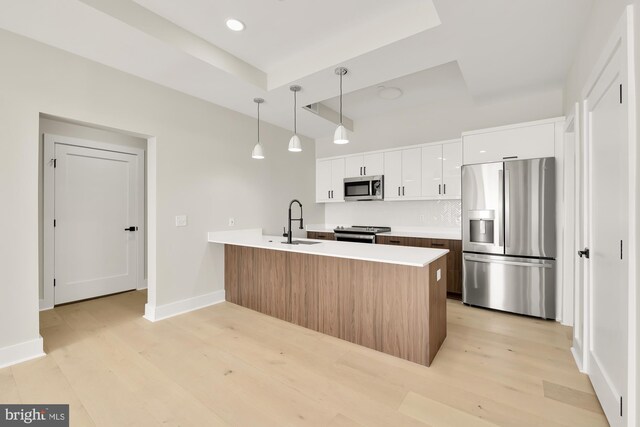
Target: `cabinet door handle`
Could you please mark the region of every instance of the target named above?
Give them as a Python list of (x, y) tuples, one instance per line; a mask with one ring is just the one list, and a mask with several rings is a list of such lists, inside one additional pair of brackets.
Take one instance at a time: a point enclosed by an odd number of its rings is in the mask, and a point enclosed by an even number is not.
[(443, 194), (446, 194), (446, 184), (443, 184)]
[(335, 191), (331, 190), (331, 197), (333, 200), (334, 196), (334, 192)]
[(362, 177), (363, 173), (363, 168), (361, 165), (360, 170), (360, 174)]
[(406, 187), (402, 186), (402, 194), (404, 197), (405, 193), (405, 188)]
[(436, 247), (443, 247), (446, 246), (442, 243), (431, 243), (431, 246)]
[(512, 159), (516, 159), (519, 157), (517, 156), (506, 156), (502, 158), (505, 160)]
[(399, 186), (398, 188), (398, 196), (402, 195), (401, 194), (401, 191)]
[(438, 194), (442, 194), (441, 191), (441, 184), (439, 184), (438, 187)]
[(362, 174), (366, 176), (366, 166), (364, 166), (363, 170), (364, 168), (364, 174)]
[(389, 240), (390, 243), (398, 244), (401, 242), (398, 240)]

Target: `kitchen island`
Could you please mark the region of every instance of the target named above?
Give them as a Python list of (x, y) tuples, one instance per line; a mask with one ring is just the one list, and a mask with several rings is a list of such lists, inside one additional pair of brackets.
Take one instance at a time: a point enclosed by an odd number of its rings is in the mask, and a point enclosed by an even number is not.
[(330, 241), (319, 241), (315, 244), (286, 245), (284, 237), (262, 235), (262, 231), (258, 229), (233, 232), (209, 232), (209, 243), (225, 244), (224, 257), (225, 297), (227, 301), (301, 326), (427, 366), (431, 364), (446, 336), (446, 250)]

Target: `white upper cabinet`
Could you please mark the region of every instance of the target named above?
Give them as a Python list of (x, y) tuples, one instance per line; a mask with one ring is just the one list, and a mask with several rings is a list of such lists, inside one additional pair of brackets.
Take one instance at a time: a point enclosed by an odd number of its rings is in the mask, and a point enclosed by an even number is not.
[(318, 160), (316, 164), (316, 202), (320, 203), (329, 202), (337, 202), (344, 201), (344, 189), (343, 185), (345, 174), (345, 158), (338, 159)]
[(343, 158), (332, 160), (332, 186), (331, 201), (344, 201), (344, 189), (345, 167), (345, 159)]
[(419, 198), (421, 195), (422, 179), (421, 162), (421, 148), (415, 148), (388, 152), (384, 153), (385, 200), (397, 200), (409, 198)]
[(345, 165), (346, 177), (368, 176), (381, 175), (384, 173), (384, 153), (372, 153), (368, 154), (351, 156), (345, 158)]
[(402, 197), (401, 191), (402, 183), (402, 151), (392, 151), (384, 153), (384, 198), (387, 200), (401, 199)]
[(551, 121), (543, 121), (503, 127), (463, 133), (463, 158), (464, 164), (472, 164), (503, 161), (507, 160), (541, 158), (546, 157), (555, 157), (555, 123)]
[(426, 146), (422, 148), (422, 197), (430, 199), (461, 199), (461, 176), (462, 154), (462, 142), (454, 142), (442, 144)]
[(462, 158), (463, 154), (462, 149), (462, 142), (454, 142), (456, 143), (444, 144), (442, 146), (442, 184), (443, 182), (442, 194), (443, 198), (452, 199), (461, 199), (461, 176)]
[(364, 154), (363, 159), (364, 175), (368, 176), (383, 175), (384, 173), (384, 153), (372, 153), (370, 154)]
[(417, 198), (421, 196), (422, 180), (421, 153), (421, 149), (419, 148), (402, 150), (402, 196), (409, 198)]
[(442, 145), (433, 145), (422, 148), (422, 196), (430, 198), (439, 198), (442, 193)]

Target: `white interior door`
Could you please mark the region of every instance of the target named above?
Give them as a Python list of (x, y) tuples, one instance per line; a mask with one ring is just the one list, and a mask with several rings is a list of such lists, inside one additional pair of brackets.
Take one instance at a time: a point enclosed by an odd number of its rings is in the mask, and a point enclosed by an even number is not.
[(627, 107), (622, 101), (622, 87), (625, 63), (623, 47), (618, 45), (590, 91), (585, 103), (586, 121), (586, 135), (589, 152), (589, 239), (590, 259), (586, 261), (589, 265), (589, 308), (588, 371), (595, 390), (611, 425), (618, 426), (626, 425), (624, 407), (621, 402), (627, 390), (628, 364), (628, 261), (624, 251), (629, 237), (629, 219), (628, 190), (629, 177), (628, 160)]
[[(55, 304), (59, 304), (129, 290), (136, 289), (141, 261), (138, 255), (138, 239), (142, 238), (138, 230), (139, 206), (138, 181), (138, 160), (136, 155), (55, 143), (56, 162), (54, 184), (55, 199), (54, 216), (55, 220), (54, 243)], [(134, 227), (131, 231), (125, 230)]]

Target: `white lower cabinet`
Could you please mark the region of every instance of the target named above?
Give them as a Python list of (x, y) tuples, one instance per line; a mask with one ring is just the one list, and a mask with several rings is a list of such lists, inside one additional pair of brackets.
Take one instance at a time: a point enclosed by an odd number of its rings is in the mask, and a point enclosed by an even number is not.
[(343, 185), (345, 174), (345, 158), (339, 158), (339, 159), (317, 160), (316, 165), (316, 202), (320, 203), (344, 201), (344, 190)]

